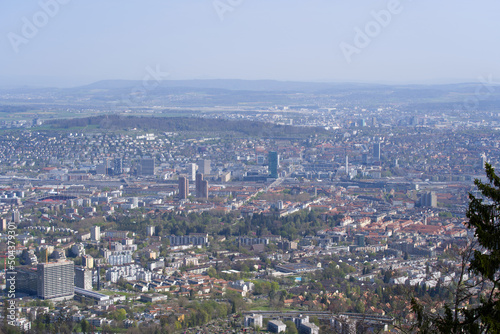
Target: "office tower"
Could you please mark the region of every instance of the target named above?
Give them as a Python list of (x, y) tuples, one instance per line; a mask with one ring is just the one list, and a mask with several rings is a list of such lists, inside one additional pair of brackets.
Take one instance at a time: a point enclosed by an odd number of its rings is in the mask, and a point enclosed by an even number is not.
[(107, 174), (107, 170), (106, 165), (107, 164), (103, 163), (96, 166), (96, 174), (99, 175), (105, 175)]
[(420, 205), (423, 207), (437, 207), (437, 197), (435, 193), (436, 192), (426, 192), (424, 193), (423, 193), (420, 199)]
[[(36, 269), (29, 267), (24, 266), (22, 267), (15, 267), (15, 271), (8, 271), (6, 276), (7, 280), (7, 291), (13, 290), (17, 293), (18, 292), (25, 293), (31, 295), (37, 295), (37, 283), (38, 277)], [(10, 287), (11, 284), (14, 285), (12, 289)], [(13, 277), (16, 279), (14, 280), (10, 279)]]
[(362, 162), (363, 164), (367, 164), (368, 162), (368, 155), (367, 153), (363, 153), (362, 156)]
[(92, 256), (90, 255), (83, 255), (82, 258), (82, 266), (90, 269), (94, 267), (94, 260)]
[(201, 182), (202, 182), (204, 177), (202, 173), (197, 173), (196, 175), (195, 184), (195, 188), (196, 196), (197, 198), (201, 197)]
[(17, 210), (13, 210), (12, 215), (12, 221), (15, 223), (20, 223), (20, 212)]
[(366, 246), (365, 237), (365, 235), (361, 234), (356, 234), (355, 239), (356, 237), (356, 245), (362, 247)]
[(155, 226), (148, 226), (147, 229), (147, 235), (149, 236), (153, 236), (155, 234), (156, 230)]
[(93, 226), (91, 229), (91, 240), (96, 241), (100, 241), (101, 235), (100, 230), (100, 226)]
[(92, 270), (82, 267), (78, 266), (74, 266), (74, 286), (80, 288), (87, 290), (92, 290)]
[(7, 219), (3, 218), (0, 218), (0, 223), (1, 231), (6, 231), (7, 229)]
[(487, 159), (486, 155), (483, 153), (480, 158), (480, 168), (483, 169), (485, 168), (485, 164), (488, 162)]
[(123, 172), (123, 160), (120, 158), (115, 158), (113, 161), (113, 171), (114, 175), (121, 175)]
[(188, 166), (189, 176), (190, 174), (190, 179), (191, 181), (195, 181), (196, 179), (196, 173), (197, 167), (195, 163), (190, 163)]
[(279, 156), (277, 152), (269, 152), (268, 157), (268, 163), (269, 173), (271, 178), (278, 178), (279, 157)]
[(189, 194), (189, 182), (188, 178), (184, 177), (179, 177), (179, 198), (180, 200), (187, 199), (187, 198)]
[(346, 174), (347, 175), (349, 175), (349, 167), (348, 156), (346, 156), (345, 168)]
[(374, 143), (373, 146), (373, 156), (374, 160), (379, 161), (380, 161), (381, 151), (381, 144), (379, 143)]
[(203, 159), (198, 162), (198, 172), (205, 175), (209, 175), (211, 172), (211, 160), (209, 160)]
[(197, 198), (201, 198), (208, 199), (208, 181), (203, 179), (203, 174), (199, 173), (197, 174), (196, 175), (196, 181), (195, 185), (196, 189), (196, 196)]
[(208, 186), (209, 188), (208, 181), (206, 180), (202, 180), (201, 183), (200, 196), (201, 194), (200, 198), (207, 199), (208, 199)]
[(50, 299), (61, 300), (72, 299), (74, 295), (74, 277), (75, 273), (74, 268), (74, 262), (65, 260), (64, 261), (45, 263), (41, 263), (37, 265), (37, 275), (38, 279), (37, 284), (37, 294), (40, 299)]
[(154, 176), (155, 174), (155, 159), (153, 158), (148, 158), (144, 159), (141, 159), (141, 175), (146, 176)]

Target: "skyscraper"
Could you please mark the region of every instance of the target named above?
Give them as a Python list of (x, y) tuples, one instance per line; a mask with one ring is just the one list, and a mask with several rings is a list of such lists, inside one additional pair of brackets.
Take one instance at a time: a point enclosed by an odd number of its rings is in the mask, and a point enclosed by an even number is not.
[(277, 154), (279, 153), (271, 151), (273, 152), (269, 152), (268, 157), (268, 163), (269, 173), (271, 178), (278, 178), (279, 157), (279, 155)]
[(483, 152), (483, 154), (481, 154), (480, 159), (480, 169), (484, 169), (485, 167), (485, 165), (488, 161), (486, 156)]
[(114, 175), (119, 175), (123, 173), (123, 160), (120, 158), (115, 158), (113, 161), (113, 171)]
[(100, 231), (100, 226), (99, 226), (96, 225), (91, 228), (91, 240), (96, 241), (100, 241), (101, 234)]
[(196, 179), (196, 171), (197, 167), (195, 163), (190, 163), (188, 166), (189, 176), (190, 174), (190, 179), (191, 181), (195, 181)]
[(199, 173), (197, 174), (196, 175), (196, 182), (195, 187), (196, 185), (196, 197), (198, 198), (202, 198), (207, 199), (208, 197), (208, 181), (203, 179), (203, 174)]
[(379, 161), (380, 161), (381, 151), (381, 144), (379, 143), (374, 143), (373, 146), (373, 156), (374, 160)]
[(155, 174), (155, 159), (153, 158), (149, 158), (145, 159), (141, 159), (141, 175), (146, 176), (154, 176)]
[(184, 177), (180, 176), (182, 177), (179, 177), (179, 198), (180, 200), (187, 199), (187, 198), (189, 194), (189, 182), (188, 178)]
[(37, 265), (37, 294), (40, 299), (50, 299), (61, 300), (72, 299), (74, 295), (74, 262), (65, 260), (64, 261), (45, 263), (41, 263)]
[(12, 221), (15, 223), (20, 223), (20, 212), (17, 210), (13, 210), (12, 215)]
[(420, 199), (420, 205), (423, 207), (437, 207), (437, 197), (435, 192), (431, 191), (432, 192), (427, 192), (423, 193)]
[(211, 174), (211, 160), (204, 159), (199, 161), (198, 162), (198, 172), (202, 174), (207, 175)]

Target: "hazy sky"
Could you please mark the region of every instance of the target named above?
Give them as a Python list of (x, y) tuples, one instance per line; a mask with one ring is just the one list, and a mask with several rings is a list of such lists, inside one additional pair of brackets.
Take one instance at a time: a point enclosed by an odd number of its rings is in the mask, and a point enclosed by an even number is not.
[(159, 68), (163, 72), (169, 72), (168, 79), (206, 79), (225, 78), (312, 81), (349, 81), (390, 83), (477, 82), (479, 76), (493, 75), (495, 81), (500, 82), (500, 0), (386, 0), (149, 0), (0, 0), (0, 84), (77, 85), (104, 79), (144, 79), (149, 69)]

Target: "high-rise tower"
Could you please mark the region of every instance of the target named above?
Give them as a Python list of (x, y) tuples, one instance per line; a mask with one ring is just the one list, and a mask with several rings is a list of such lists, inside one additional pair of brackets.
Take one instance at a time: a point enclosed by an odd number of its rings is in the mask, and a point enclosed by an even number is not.
[(74, 295), (74, 262), (65, 260), (63, 261), (37, 264), (37, 274), (38, 278), (37, 283), (37, 294), (40, 299), (50, 299), (61, 300), (72, 299)]
[(374, 160), (379, 161), (380, 161), (381, 153), (381, 144), (379, 143), (374, 143), (373, 146), (373, 156)]
[(180, 200), (187, 199), (187, 198), (189, 194), (189, 182), (188, 178), (184, 177), (179, 177), (179, 198)]
[(271, 178), (278, 178), (279, 157), (278, 153), (273, 151), (268, 153), (268, 163), (269, 173)]

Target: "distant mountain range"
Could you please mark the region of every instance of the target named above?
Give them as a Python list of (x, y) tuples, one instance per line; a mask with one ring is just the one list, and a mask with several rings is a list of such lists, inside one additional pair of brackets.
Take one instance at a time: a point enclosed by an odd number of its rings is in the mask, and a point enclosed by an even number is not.
[(432, 85), (391, 85), (356, 83), (333, 83), (260, 80), (181, 80), (149, 81), (145, 84), (140, 80), (107, 80), (72, 88), (20, 88), (0, 90), (0, 94), (12, 94), (20, 98), (10, 97), (10, 101), (0, 99), (0, 105), (19, 104), (23, 103), (23, 93), (37, 95), (24, 103), (51, 103), (69, 105), (74, 104), (78, 105), (87, 104), (95, 107), (105, 105), (130, 105), (131, 100), (135, 106), (145, 106), (159, 105), (170, 107), (186, 107), (250, 105), (314, 105), (323, 106), (334, 103), (344, 103), (371, 106), (387, 104), (417, 107), (423, 104), (441, 104), (445, 107), (449, 104), (463, 104), (471, 100), (477, 102), (477, 106), (491, 110), (500, 110), (500, 85), (484, 86), (481, 82), (471, 83)]
[[(481, 85), (481, 83), (468, 83), (452, 84), (430, 85), (391, 85), (360, 83), (335, 83), (284, 81), (266, 80), (248, 80), (221, 79), (217, 80), (166, 80), (157, 82), (159, 88), (181, 88), (199, 90), (210, 89), (240, 91), (293, 92), (304, 92), (317, 93), (347, 91), (364, 90), (410, 90), (425, 91), (434, 90), (445, 91), (470, 92), (470, 89)], [(100, 89), (111, 90), (130, 89), (143, 86), (143, 82), (139, 80), (103, 80), (84, 86), (77, 87), (76, 89)], [(147, 83), (153, 86), (155, 82), (151, 81)]]

